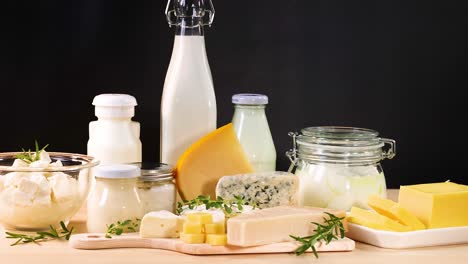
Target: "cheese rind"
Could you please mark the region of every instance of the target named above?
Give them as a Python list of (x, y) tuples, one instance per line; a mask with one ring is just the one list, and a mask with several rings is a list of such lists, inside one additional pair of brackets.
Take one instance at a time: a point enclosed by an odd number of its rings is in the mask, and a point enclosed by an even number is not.
[(373, 209), (380, 214), (390, 218), (400, 223), (409, 227), (414, 230), (420, 230), (426, 228), (424, 224), (413, 214), (404, 208), (402, 208), (399, 204), (387, 199), (382, 198), (376, 195), (373, 195), (368, 198), (368, 205)]
[(399, 223), (396, 221), (372, 211), (363, 209), (356, 207), (352, 207), (350, 214), (347, 218), (349, 222), (375, 229), (380, 230), (392, 231), (401, 232), (412, 231), (412, 228)]
[(438, 228), (464, 226), (468, 226), (468, 212), (467, 208), (468, 200), (468, 186), (449, 182), (437, 183), (401, 186), (399, 194), (399, 202), (402, 207), (414, 214), (429, 228)]
[(180, 217), (168, 211), (158, 211), (156, 212), (151, 212), (146, 214), (142, 219), (140, 227), (140, 237), (145, 238), (178, 238), (181, 230), (182, 230), (183, 219)]
[(315, 222), (323, 224), (325, 219), (329, 216), (323, 212), (328, 212), (338, 217), (345, 217), (345, 211), (329, 209), (306, 207), (280, 206), (260, 210), (256, 210), (228, 219), (227, 224), (227, 234), (228, 244), (238, 246), (244, 247), (262, 245), (280, 242), (293, 241), (290, 235), (299, 236), (308, 236), (314, 233), (316, 225), (311, 222)]
[(253, 172), (253, 169), (246, 156), (241, 144), (238, 140), (233, 127), (231, 123), (208, 134), (188, 148), (178, 160), (175, 172), (177, 180), (176, 182), (181, 197), (185, 200), (193, 199), (200, 195), (209, 195), (215, 198), (215, 190), (217, 182), (222, 176), (243, 173)]
[(254, 204), (261, 208), (265, 208), (289, 205), (298, 205), (297, 195), (298, 195), (299, 184), (297, 176), (291, 173), (277, 171), (279, 172), (268, 172), (244, 174), (225, 176), (220, 179), (216, 187), (216, 197), (220, 196), (224, 199), (232, 200), (237, 196), (242, 196), (244, 201), (250, 205)]

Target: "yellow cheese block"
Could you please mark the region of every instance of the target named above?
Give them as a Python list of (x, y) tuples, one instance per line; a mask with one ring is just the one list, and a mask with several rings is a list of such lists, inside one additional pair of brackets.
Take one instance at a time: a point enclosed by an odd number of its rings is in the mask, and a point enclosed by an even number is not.
[(212, 224), (213, 222), (213, 218), (212, 214), (208, 213), (201, 212), (199, 213), (195, 213), (187, 214), (186, 218), (187, 222), (191, 223), (204, 225), (205, 224)]
[(206, 224), (204, 225), (204, 229), (206, 234), (224, 234), (226, 233), (225, 229), (225, 225), (222, 223), (214, 223), (210, 224)]
[(176, 181), (180, 194), (183, 199), (188, 200), (195, 198), (199, 195), (209, 195), (214, 198), (216, 185), (218, 181), (222, 176), (240, 174), (253, 172), (253, 168), (249, 162), (241, 145), (237, 138), (232, 124), (230, 123), (208, 134), (195, 143), (185, 151), (179, 159), (176, 168)]
[(399, 202), (401, 207), (409, 211), (415, 215), (425, 224), (427, 228), (438, 228), (464, 226), (468, 226), (468, 186), (449, 182), (437, 183), (401, 186), (399, 194)]
[(417, 230), (426, 229), (425, 225), (413, 214), (404, 208), (403, 208), (397, 203), (388, 199), (382, 198), (376, 195), (371, 195), (368, 199), (368, 205), (373, 209), (380, 214), (397, 221), (402, 224), (408, 226), (412, 229)]
[(180, 238), (183, 242), (191, 244), (203, 244), (205, 241), (205, 234), (190, 234), (180, 233)]
[(223, 246), (227, 244), (227, 235), (225, 234), (207, 234), (206, 237), (206, 243), (215, 246)]
[(409, 227), (401, 224), (385, 216), (379, 214), (375, 212), (363, 209), (356, 207), (352, 207), (350, 214), (347, 218), (349, 222), (364, 226), (375, 229), (381, 230), (403, 232), (410, 231), (413, 230)]
[(196, 223), (185, 222), (183, 225), (183, 233), (188, 234), (199, 234), (203, 233), (202, 230), (202, 224)]

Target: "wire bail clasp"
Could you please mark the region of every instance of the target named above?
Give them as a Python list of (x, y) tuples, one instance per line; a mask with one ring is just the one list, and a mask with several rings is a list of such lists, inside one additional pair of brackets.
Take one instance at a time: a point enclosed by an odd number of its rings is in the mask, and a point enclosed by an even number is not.
[(177, 18), (196, 18), (200, 20), (199, 25), (204, 26), (208, 25), (209, 27), (213, 23), (215, 12), (214, 6), (211, 0), (168, 0), (165, 11), (167, 22), (168, 20), (169, 27), (173, 26), (177, 26), (181, 25), (181, 20)]

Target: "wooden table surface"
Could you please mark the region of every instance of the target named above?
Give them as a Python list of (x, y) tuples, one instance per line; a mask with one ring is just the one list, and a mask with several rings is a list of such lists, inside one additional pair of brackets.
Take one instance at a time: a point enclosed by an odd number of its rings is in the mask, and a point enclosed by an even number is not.
[[(65, 241), (54, 241), (44, 242), (40, 246), (32, 244), (14, 246), (10, 246), (11, 240), (5, 239), (3, 229), (0, 227), (0, 264), (43, 263), (79, 264), (99, 263), (103, 264), (134, 263), (169, 263), (173, 264), (182, 263), (206, 264), (215, 263), (229, 264), (234, 263), (252, 264), (263, 263), (338, 263), (342, 264), (349, 263), (377, 263), (400, 264), (407, 263), (416, 264), (420, 263), (427, 264), (445, 264), (468, 263), (468, 244), (400, 250), (384, 249), (356, 242), (356, 249), (352, 252), (319, 253), (319, 260), (310, 253), (299, 257), (292, 254), (267, 254), (245, 255), (203, 256), (194, 256), (168, 251), (152, 249), (117, 249), (95, 250), (79, 250), (71, 248)], [(86, 214), (85, 210), (81, 210), (69, 224), (84, 233)], [(389, 194), (390, 198), (396, 198), (396, 192), (392, 190)]]

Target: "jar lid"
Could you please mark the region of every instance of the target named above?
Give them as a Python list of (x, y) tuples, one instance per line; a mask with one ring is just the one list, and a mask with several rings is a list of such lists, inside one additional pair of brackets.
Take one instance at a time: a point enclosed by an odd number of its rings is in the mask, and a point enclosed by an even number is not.
[(258, 94), (254, 94), (245, 93), (241, 94), (236, 94), (232, 96), (232, 103), (236, 104), (251, 105), (264, 105), (268, 104), (268, 98), (266, 95)]
[(95, 115), (98, 117), (133, 117), (135, 113), (135, 109), (134, 109), (137, 104), (135, 97), (127, 94), (101, 94), (96, 96), (95, 96), (92, 103), (95, 107)]
[(117, 179), (132, 178), (136, 178), (140, 176), (140, 168), (136, 166), (123, 164), (113, 164), (111, 165), (102, 165), (95, 168), (93, 173), (99, 178), (112, 178)]
[(140, 175), (139, 180), (144, 181), (158, 181), (169, 180), (173, 179), (174, 175), (174, 169), (171, 165), (163, 163), (141, 162), (143, 163), (132, 163), (130, 164), (139, 167), (141, 172), (141, 177)]
[[(319, 127), (308, 127), (301, 130), (301, 133), (290, 133), (289, 135), (293, 137), (294, 149), (287, 153), (288, 157), (292, 160), (297, 157), (309, 160), (339, 163), (358, 163), (377, 162), (385, 158), (392, 159), (395, 155), (395, 141), (393, 140), (379, 137), (379, 132), (372, 130), (363, 128), (332, 126), (323, 126)], [(385, 145), (388, 145), (388, 149), (384, 150)]]

